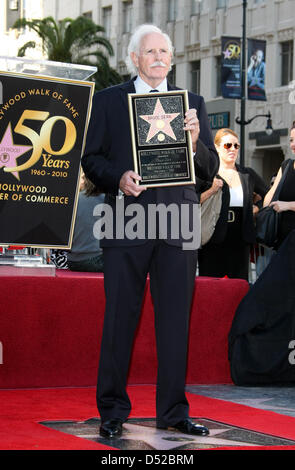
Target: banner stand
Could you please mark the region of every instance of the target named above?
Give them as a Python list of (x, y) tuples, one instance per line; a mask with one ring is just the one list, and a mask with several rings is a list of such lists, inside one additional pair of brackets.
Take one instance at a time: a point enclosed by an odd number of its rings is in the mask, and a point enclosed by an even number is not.
[(34, 60), (25, 58), (0, 56), (0, 276), (9, 269), (19, 268), (18, 273), (22, 275), (31, 275), (31, 269), (46, 268), (46, 274), (55, 275), (55, 267), (50, 261), (50, 249), (71, 249), (71, 246), (79, 192), (80, 162), (84, 146), (94, 90), (94, 82), (87, 81), (98, 69), (93, 66)]
[(31, 75), (52, 77), (72, 80), (88, 80), (91, 76), (97, 72), (97, 68), (94, 66), (64, 63), (51, 61), (39, 61), (21, 57), (0, 56), (0, 71), (14, 72)]

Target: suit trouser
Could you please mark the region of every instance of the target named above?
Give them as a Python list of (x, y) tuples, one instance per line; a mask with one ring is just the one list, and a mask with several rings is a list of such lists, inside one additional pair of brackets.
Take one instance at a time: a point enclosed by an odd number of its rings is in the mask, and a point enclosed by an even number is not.
[(172, 425), (188, 416), (188, 404), (185, 394), (185, 383), (189, 321), (190, 311), (195, 282), (197, 258), (197, 251), (183, 250), (179, 247), (171, 246), (161, 240), (151, 240), (140, 246), (104, 248), (104, 270), (106, 306), (99, 367), (97, 391), (97, 405), (102, 421), (113, 418), (126, 420), (131, 410), (131, 405), (126, 389), (128, 370), (135, 331), (140, 316), (147, 275), (149, 272), (151, 293), (154, 305), (157, 354), (158, 364), (156, 406), (158, 425)]

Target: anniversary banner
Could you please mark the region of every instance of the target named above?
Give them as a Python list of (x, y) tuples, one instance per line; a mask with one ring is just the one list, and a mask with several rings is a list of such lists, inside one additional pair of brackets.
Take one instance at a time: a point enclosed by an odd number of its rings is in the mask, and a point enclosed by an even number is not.
[(241, 72), (241, 64), (240, 60), (241, 56), (241, 42), (240, 38), (236, 37), (222, 37), (221, 40), (221, 84), (222, 96), (225, 98), (236, 99), (240, 99), (242, 95)]
[(70, 248), (71, 244), (79, 189), (80, 163), (89, 117), (94, 86), (91, 82), (57, 79), (49, 77), (31, 76), (24, 74), (0, 72), (0, 80), (2, 91), (2, 102), (0, 106), (0, 245), (16, 245), (53, 248)]

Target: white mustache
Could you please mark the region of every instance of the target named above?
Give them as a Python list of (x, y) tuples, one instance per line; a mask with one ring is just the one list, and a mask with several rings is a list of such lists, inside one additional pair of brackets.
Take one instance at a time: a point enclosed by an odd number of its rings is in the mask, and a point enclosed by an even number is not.
[(161, 61), (157, 61), (155, 62), (150, 66), (151, 68), (154, 67), (158, 67), (158, 66), (162, 67), (166, 67), (166, 65)]

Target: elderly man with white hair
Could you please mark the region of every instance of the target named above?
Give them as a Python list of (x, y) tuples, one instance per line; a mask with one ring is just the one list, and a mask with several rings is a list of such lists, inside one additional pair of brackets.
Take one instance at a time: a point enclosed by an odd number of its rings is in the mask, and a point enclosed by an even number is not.
[[(109, 438), (121, 436), (124, 424), (130, 413), (131, 405), (126, 389), (128, 370), (134, 336), (140, 315), (143, 296), (148, 274), (155, 313), (155, 324), (158, 366), (156, 400), (156, 426), (165, 429), (171, 427), (188, 434), (206, 435), (210, 432), (206, 427), (192, 421), (189, 415), (189, 406), (185, 393), (185, 383), (190, 310), (195, 281), (197, 258), (197, 247), (183, 249), (184, 236), (181, 232), (177, 238), (171, 236), (173, 220), (169, 220), (165, 238), (159, 234), (159, 227), (148, 227), (152, 223), (159, 223), (146, 218), (145, 237), (127, 237), (126, 232), (101, 240), (104, 257), (104, 278), (106, 301), (104, 324), (101, 347), (97, 389), (97, 405), (101, 418), (100, 435)], [(82, 166), (87, 177), (106, 194), (105, 203), (113, 209), (112, 227), (125, 226), (130, 219), (118, 220), (116, 209), (119, 193), (124, 195), (119, 204), (124, 204), (125, 214), (130, 213), (131, 204), (139, 204), (146, 215), (150, 205), (161, 204), (167, 207), (173, 203), (186, 208), (190, 217), (200, 200), (194, 184), (151, 188), (135, 182), (141, 178), (134, 170), (128, 104), (128, 93), (148, 93), (154, 90), (165, 92), (178, 89), (167, 82), (167, 76), (172, 64), (173, 50), (170, 38), (154, 25), (142, 25), (133, 33), (128, 50), (127, 64), (134, 77), (128, 82), (99, 91), (94, 97), (85, 150), (82, 160)], [(203, 98), (189, 92), (189, 109), (186, 113), (183, 125), (191, 134), (196, 176), (208, 182), (212, 181), (218, 170), (218, 158), (214, 145)], [(200, 232), (199, 224), (194, 230)], [(158, 236), (149, 237), (152, 232)]]

